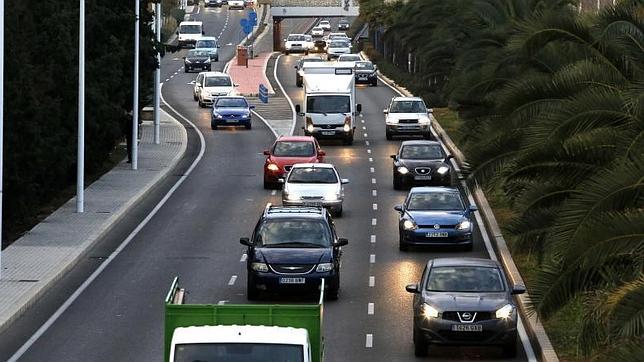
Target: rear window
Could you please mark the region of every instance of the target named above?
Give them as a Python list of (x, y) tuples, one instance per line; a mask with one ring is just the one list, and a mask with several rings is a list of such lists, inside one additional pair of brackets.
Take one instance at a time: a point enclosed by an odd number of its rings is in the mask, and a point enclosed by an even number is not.
[(314, 146), (312, 142), (294, 141), (281, 141), (276, 143), (272, 153), (274, 156), (287, 157), (304, 157), (313, 156), (315, 152)]
[(305, 41), (306, 39), (307, 38), (303, 35), (289, 35), (287, 39), (287, 41)]

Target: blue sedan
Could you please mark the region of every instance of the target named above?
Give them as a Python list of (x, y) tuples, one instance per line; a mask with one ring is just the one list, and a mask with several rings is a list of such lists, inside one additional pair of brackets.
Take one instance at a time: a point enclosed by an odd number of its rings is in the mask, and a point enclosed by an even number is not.
[(399, 247), (401, 251), (406, 251), (411, 245), (457, 246), (461, 246), (468, 250), (472, 250), (472, 242), (473, 224), (471, 220), (471, 213), (477, 210), (475, 204), (467, 207), (458, 190), (454, 188), (444, 187), (414, 187), (410, 191), (403, 205), (394, 206), (394, 209), (400, 213), (399, 222)]
[(252, 125), (251, 120), (251, 109), (256, 108), (249, 104), (245, 98), (241, 96), (221, 96), (216, 98), (213, 103), (213, 107), (211, 123), (211, 127), (214, 131), (220, 126), (243, 126), (247, 129), (251, 129)]

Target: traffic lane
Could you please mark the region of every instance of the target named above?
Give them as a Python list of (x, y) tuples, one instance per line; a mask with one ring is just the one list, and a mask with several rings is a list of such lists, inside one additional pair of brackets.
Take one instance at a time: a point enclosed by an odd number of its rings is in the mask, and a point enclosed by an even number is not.
[[(264, 160), (261, 152), (273, 139), (272, 133), (262, 122), (255, 122), (252, 130), (229, 130), (211, 131), (204, 134), (207, 146), (203, 159), (168, 202), (114, 262), (92, 284), (70, 308), (36, 343), (24, 356), (24, 361), (59, 360), (91, 360), (102, 361), (125, 360), (162, 360), (163, 330), (163, 299), (173, 277), (178, 274), (191, 292), (189, 297), (191, 302), (213, 303), (226, 298), (225, 286), (229, 284), (236, 265), (230, 261), (238, 260), (242, 249), (238, 242), (240, 230), (245, 230), (253, 224), (268, 198), (257, 179)], [(164, 97), (176, 109), (194, 122), (200, 130), (209, 130), (208, 109), (201, 109), (192, 101), (181, 103), (181, 96), (190, 89), (176, 79), (164, 86)]]
[[(468, 252), (460, 249), (444, 248), (414, 248), (409, 252), (399, 252), (398, 247), (398, 213), (393, 210), (394, 205), (403, 203), (408, 191), (393, 191), (392, 161), (389, 156), (396, 153), (403, 139), (387, 141), (385, 137), (384, 118), (381, 111), (395, 94), (391, 89), (385, 86), (376, 87), (360, 86), (357, 92), (358, 102), (362, 104), (372, 154), (374, 155), (375, 172), (379, 187), (379, 203), (382, 207), (377, 213), (383, 222), (378, 228), (377, 237), (385, 243), (378, 243), (376, 280), (384, 281), (378, 285), (376, 291), (378, 311), (376, 315), (378, 329), (397, 332), (374, 335), (374, 348), (387, 356), (387, 360), (415, 360), (413, 353), (412, 326), (412, 296), (404, 290), (405, 285), (418, 282), (428, 259), (443, 257), (472, 257), (489, 258), (480, 231), (476, 225), (473, 240), (473, 250)], [(443, 360), (498, 359), (502, 357), (501, 348), (483, 347), (432, 347), (430, 354), (432, 359)], [(521, 345), (518, 360), (526, 359)]]

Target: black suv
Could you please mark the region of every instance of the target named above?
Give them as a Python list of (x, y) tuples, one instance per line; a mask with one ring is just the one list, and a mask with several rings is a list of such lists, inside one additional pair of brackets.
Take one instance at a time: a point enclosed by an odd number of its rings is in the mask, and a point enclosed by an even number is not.
[(326, 279), (326, 295), (328, 299), (337, 299), (340, 283), (340, 260), (342, 252), (341, 247), (348, 244), (348, 240), (337, 237), (333, 221), (328, 211), (322, 207), (287, 207), (268, 204), (255, 227), (251, 238), (240, 238), (241, 244), (248, 247), (247, 270), (247, 296), (249, 300), (257, 299), (260, 291), (297, 290), (304, 290), (317, 293), (322, 279)]
[(451, 186), (452, 182), (452, 167), (449, 161), (453, 156), (445, 154), (439, 142), (433, 141), (416, 140), (412, 141), (403, 141), (397, 154), (389, 156), (393, 159), (393, 187), (397, 190), (413, 186), (427, 185), (436, 186)]

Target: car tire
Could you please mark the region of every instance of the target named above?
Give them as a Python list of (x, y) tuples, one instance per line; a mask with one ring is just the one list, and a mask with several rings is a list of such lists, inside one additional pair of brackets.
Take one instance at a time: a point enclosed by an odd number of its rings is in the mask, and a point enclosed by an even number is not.
[(189, 73), (189, 72), (188, 68), (185, 68), (184, 66), (184, 73)]
[(193, 92), (193, 97), (194, 101), (198, 101), (198, 99), (199, 101), (198, 96), (196, 96)]
[(428, 133), (424, 133), (423, 132), (422, 137), (427, 140), (432, 140), (433, 137), (432, 136), (431, 132), (426, 132)]
[(405, 252), (409, 250), (409, 246), (405, 241), (404, 243), (404, 238), (402, 232), (399, 231), (399, 250)]
[(219, 57), (216, 57), (215, 60), (215, 62), (219, 62)]
[(199, 107), (201, 108), (205, 108), (205, 106), (203, 102), (199, 99), (198, 102)]
[(401, 190), (403, 189), (402, 180), (399, 178), (401, 177), (396, 176), (394, 172), (393, 181), (393, 186), (394, 190)]
[(334, 217), (341, 217), (343, 212), (343, 208), (341, 207), (337, 209), (336, 209), (333, 214), (334, 214)]
[(298, 80), (297, 82), (296, 80), (296, 85), (297, 87), (301, 87), (303, 86), (303, 82)]
[(343, 141), (344, 145), (352, 145), (354, 140), (354, 135), (352, 131), (351, 134), (344, 139)]
[(377, 79), (375, 80), (370, 84), (375, 87), (378, 85), (377, 80)]
[(393, 140), (393, 136), (391, 132), (390, 131), (386, 131), (386, 140)]
[(512, 358), (516, 357), (517, 353), (517, 345), (516, 340), (511, 343), (506, 344), (502, 347), (503, 349), (503, 353), (504, 357), (508, 358)]
[(275, 188), (274, 184), (266, 180), (264, 180), (263, 183), (263, 188), (269, 190), (269, 189), (273, 189)]
[(468, 243), (470, 244), (467, 244), (462, 247), (463, 251), (469, 252), (473, 250), (473, 243)]
[(291, 53), (289, 51), (285, 50), (284, 53), (285, 55), (289, 55)]
[(213, 130), (217, 130), (218, 128), (219, 127), (215, 124), (212, 124), (211, 122), (211, 129)]
[(249, 275), (247, 279), (247, 298), (249, 301), (256, 300), (259, 298), (259, 292), (256, 287), (253, 279)]
[(414, 355), (417, 357), (424, 357), (428, 355), (428, 348), (429, 346), (427, 342), (422, 336), (421, 332), (414, 325), (413, 330), (414, 351)]
[(250, 124), (245, 125), (245, 129), (248, 130), (250, 130), (252, 128), (252, 124), (248, 123)]

